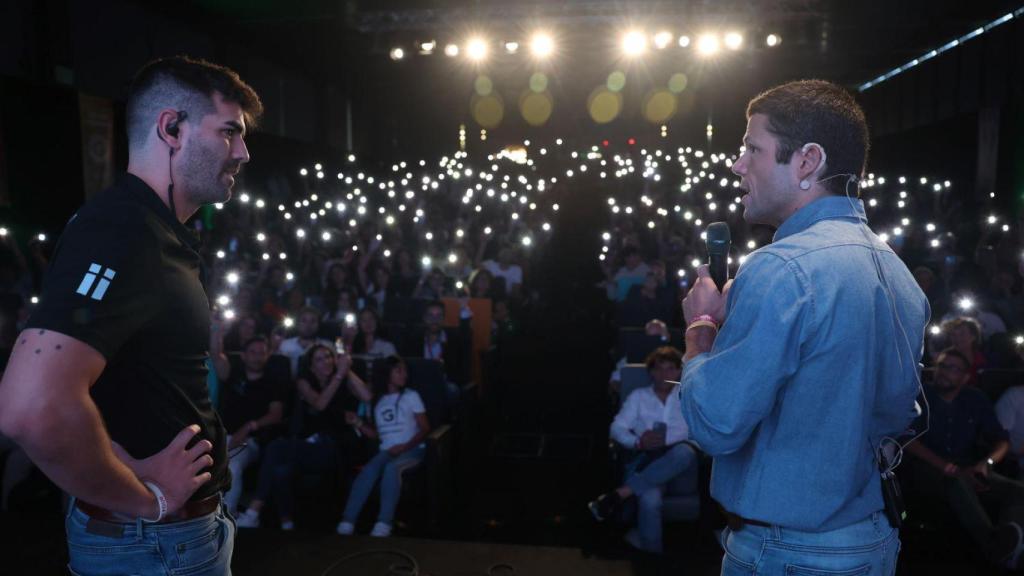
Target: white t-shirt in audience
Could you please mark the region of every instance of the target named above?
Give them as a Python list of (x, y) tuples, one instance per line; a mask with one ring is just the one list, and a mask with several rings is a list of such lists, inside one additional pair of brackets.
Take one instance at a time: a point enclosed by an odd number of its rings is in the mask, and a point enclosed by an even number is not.
[(522, 268), (514, 264), (503, 270), (498, 262), (491, 260), (487, 260), (482, 263), (482, 267), (489, 271), (494, 277), (501, 277), (505, 279), (506, 288), (510, 289), (515, 285), (522, 284)]
[(405, 443), (412, 439), (418, 432), (418, 426), (415, 415), (425, 413), (425, 408), (419, 394), (414, 390), (406, 388), (403, 392), (384, 395), (377, 403), (374, 412), (376, 426), (381, 441), (380, 450), (386, 450), (397, 445)]

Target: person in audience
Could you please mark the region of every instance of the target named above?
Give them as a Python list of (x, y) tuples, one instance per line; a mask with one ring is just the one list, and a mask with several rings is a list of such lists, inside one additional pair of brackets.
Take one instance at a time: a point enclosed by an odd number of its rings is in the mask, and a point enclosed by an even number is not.
[(446, 285), (448, 279), (440, 268), (434, 268), (423, 276), (420, 280), (413, 294), (413, 298), (431, 301), (435, 300), (454, 295)]
[(942, 333), (948, 335), (950, 345), (958, 351), (965, 357), (969, 359), (970, 367), (967, 384), (972, 386), (977, 385), (980, 371), (985, 368), (987, 361), (985, 354), (981, 350), (981, 327), (978, 321), (973, 318), (961, 316), (944, 322), (942, 326)]
[(629, 293), (630, 288), (634, 285), (643, 283), (650, 268), (644, 263), (640, 251), (634, 246), (629, 245), (624, 247), (621, 252), (624, 264), (615, 274), (607, 284), (608, 296), (611, 301), (622, 302)]
[(375, 400), (372, 425), (350, 410), (345, 416), (347, 423), (362, 434), (380, 441), (379, 452), (365, 465), (356, 478), (346, 504), (342, 520), (337, 527), (337, 534), (352, 535), (361, 510), (378, 480), (380, 484), (380, 507), (377, 519), (370, 536), (381, 537), (390, 536), (400, 493), (403, 473), (419, 465), (425, 457), (425, 440), (431, 429), (421, 397), (415, 390), (407, 388), (407, 367), (400, 357), (393, 355), (381, 360), (382, 365), (373, 373), (377, 376), (374, 388), (379, 392)]
[(314, 344), (304, 356), (296, 386), (300, 403), (298, 421), (291, 423), (294, 433), (293, 437), (274, 440), (269, 446), (261, 465), (256, 492), (246, 511), (237, 517), (237, 526), (244, 528), (260, 527), (260, 512), (270, 496), (274, 495), (283, 530), (294, 529), (292, 481), (296, 472), (325, 472), (339, 467), (347, 459), (351, 462), (354, 455), (343, 448), (347, 445), (351, 448), (358, 446), (359, 438), (346, 423), (346, 413), (357, 414), (360, 410), (360, 402), (369, 403), (373, 397), (372, 392), (351, 369), (351, 355), (337, 356), (329, 346)]
[(282, 341), (277, 353), (288, 357), (293, 377), (297, 375), (299, 359), (310, 350), (313, 346), (318, 344), (330, 347), (330, 342), (318, 337), (320, 326), (320, 313), (316, 308), (306, 307), (299, 313), (296, 326), (297, 335)]
[(257, 335), (258, 324), (255, 316), (247, 314), (240, 317), (227, 331), (223, 338), (223, 350), (226, 352), (241, 352), (244, 345)]
[(389, 341), (378, 336), (379, 317), (375, 311), (369, 308), (365, 308), (358, 314), (358, 322), (359, 330), (353, 342), (353, 353), (357, 355), (364, 355), (373, 358), (378, 358), (398, 354), (395, 346)]
[(511, 298), (517, 297), (520, 293), (523, 282), (523, 272), (522, 267), (515, 263), (515, 250), (509, 247), (502, 247), (498, 253), (497, 260), (485, 260), (481, 262), (480, 266), (489, 271), (495, 277), (499, 277), (504, 279), (507, 294)]
[(266, 370), (270, 356), (268, 340), (262, 336), (253, 336), (244, 344), (240, 356), (227, 357), (223, 350), (224, 324), (214, 322), (211, 333), (210, 354), (216, 374), (220, 381), (219, 412), (228, 434), (229, 467), (232, 476), (231, 485), (225, 496), (225, 502), (229, 511), (235, 515), (242, 490), (242, 478), (244, 470), (258, 462), (262, 448), (268, 445), (280, 432), (278, 425), (282, 422), (290, 390), (290, 383), (279, 379)]
[[(379, 264), (373, 266), (371, 272), (372, 281), (363, 282), (363, 287), (367, 302), (367, 306), (373, 306), (379, 317), (383, 317), (387, 309), (388, 300), (392, 295), (391, 273), (386, 266)], [(365, 274), (359, 277), (363, 281)]]
[[(648, 336), (655, 336), (659, 337), (662, 343), (667, 346), (670, 341), (670, 330), (664, 321), (655, 318), (648, 321), (645, 325), (645, 334)], [(627, 356), (623, 356), (618, 361), (609, 379), (609, 389), (617, 395), (621, 380), (621, 370), (628, 362)]]
[(471, 298), (479, 298), (496, 300), (497, 296), (493, 287), (493, 276), (488, 270), (481, 268), (477, 268), (470, 276), (468, 280), (468, 291)]
[(619, 304), (619, 326), (633, 326), (645, 324), (649, 320), (656, 318), (672, 318), (674, 303), (666, 289), (660, 287), (658, 275), (653, 270), (646, 275), (643, 284), (632, 285), (625, 300)]
[[(1024, 484), (1005, 477), (992, 470), (992, 466), (1006, 458), (1010, 447), (1007, 432), (1000, 425), (991, 402), (981, 391), (968, 385), (972, 363), (958, 348), (947, 348), (938, 355), (933, 384), (924, 388), (928, 408), (913, 424), (914, 431), (925, 431), (921, 437), (908, 444), (906, 449), (913, 457), (910, 463), (913, 467), (913, 488), (922, 494), (947, 502), (955, 516), (992, 562), (1013, 569), (1021, 566), (1021, 555), (1024, 550)], [(990, 517), (984, 505), (985, 501), (995, 504), (999, 515), (994, 518)], [(987, 450), (979, 455), (974, 449), (984, 443)]]
[(1000, 424), (1007, 432), (1010, 444), (1009, 457), (1017, 462), (1017, 473), (1018, 479), (1024, 479), (1024, 385), (1017, 385), (1006, 389), (999, 397), (995, 405), (996, 414)]
[(625, 482), (613, 491), (603, 494), (589, 504), (592, 515), (599, 521), (604, 521), (611, 517), (623, 502), (634, 495), (638, 500), (638, 526), (626, 534), (627, 541), (636, 548), (655, 553), (662, 553), (662, 501), (666, 490), (692, 491), (695, 486), (686, 484), (698, 462), (697, 454), (692, 444), (688, 442), (689, 428), (681, 412), (676, 392), (682, 369), (682, 353), (675, 348), (664, 346), (653, 351), (645, 361), (651, 380), (651, 385), (634, 390), (626, 399), (611, 425), (611, 437), (624, 449), (630, 452)]

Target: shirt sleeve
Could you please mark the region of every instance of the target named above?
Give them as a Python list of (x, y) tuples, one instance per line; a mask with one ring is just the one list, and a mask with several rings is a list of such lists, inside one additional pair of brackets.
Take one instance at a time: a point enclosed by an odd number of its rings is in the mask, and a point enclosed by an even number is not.
[(39, 304), (28, 322), (28, 327), (56, 331), (76, 339), (94, 348), (109, 360), (153, 317), (161, 299), (158, 289), (159, 254), (155, 239), (145, 223), (146, 216), (139, 211), (119, 206), (117, 210), (104, 214), (74, 217), (66, 226), (46, 275)]
[(1002, 426), (997, 418), (995, 410), (991, 402), (979, 392), (978, 407), (977, 412), (978, 412), (980, 431), (985, 440), (993, 444), (1003, 441), (1009, 441), (1009, 435), (1006, 429)]
[(800, 363), (800, 348), (810, 337), (809, 326), (814, 316), (813, 302), (806, 278), (796, 265), (764, 252), (749, 259), (735, 279), (729, 295), (727, 317), (710, 352), (693, 357), (684, 367), (680, 397), (682, 414), (689, 427), (690, 436), (711, 455), (728, 454), (741, 448), (757, 426), (772, 410), (780, 389), (796, 372)]
[(621, 445), (630, 449), (634, 448), (639, 436), (632, 429), (638, 419), (639, 399), (638, 390), (634, 390), (627, 398), (616, 415), (610, 427), (610, 434), (613, 439)]
[(414, 390), (408, 390), (405, 395), (406, 401), (405, 399), (406, 404), (413, 414), (422, 414), (426, 412), (425, 407), (419, 394), (419, 393)]
[(1010, 389), (1003, 394), (995, 405), (995, 410), (997, 418), (1004, 429), (1011, 430), (1015, 427), (1016, 413), (1016, 406), (1019, 395), (1017, 389)]

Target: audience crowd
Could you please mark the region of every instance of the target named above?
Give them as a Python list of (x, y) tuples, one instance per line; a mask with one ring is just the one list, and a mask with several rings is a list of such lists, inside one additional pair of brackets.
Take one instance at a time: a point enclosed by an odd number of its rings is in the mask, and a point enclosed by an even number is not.
[[(661, 150), (592, 148), (574, 152), (560, 140), (548, 146), (526, 145), (527, 155), (503, 153), (471, 160), (463, 151), (432, 165), (399, 163), (372, 174), (351, 156), (335, 174), (318, 164), (266, 183), (246, 181), (229, 204), (207, 208), (191, 223), (203, 239), (206, 285), (213, 311), (210, 339), (210, 390), (228, 432), (234, 482), (225, 499), (243, 528), (271, 521), (263, 507), (270, 503), (280, 528), (293, 529), (298, 475), (328, 475), (347, 491), (337, 532), (352, 534), (375, 487), (380, 493), (373, 536), (391, 534), (405, 475), (423, 465), (432, 431), (457, 422), (468, 384), (481, 378), (480, 353), (501, 343), (502, 329), (544, 296), (533, 276), (557, 226), (571, 216), (559, 204), (584, 195), (607, 211), (604, 228), (579, 241), (599, 247), (593, 261), (605, 278), (595, 286), (614, 309), (619, 346), (609, 352), (609, 391), (616, 414), (609, 438), (624, 451), (622, 482), (590, 505), (601, 521), (610, 518), (632, 498), (638, 498), (638, 527), (627, 534), (630, 544), (650, 552), (662, 551), (662, 503), (673, 490), (696, 494), (700, 454), (671, 400), (681, 369), (681, 299), (705, 255), (702, 234), (708, 223), (725, 219), (733, 230), (732, 273), (751, 251), (770, 242), (772, 230), (743, 223), (737, 178), (729, 171), (733, 157), (689, 149)], [(995, 203), (977, 208), (946, 181), (870, 174), (859, 189), (871, 225), (907, 263), (932, 305), (932, 320), (926, 345), (924, 383), (931, 424), (914, 422), (904, 441), (912, 439), (901, 469), (910, 507), (929, 498), (945, 501), (950, 511), (993, 562), (1011, 563), (1000, 543), (1020, 535), (1024, 502), (1019, 463), (1024, 456), (1024, 259), (1020, 222), (996, 213)], [(11, 224), (0, 232), (0, 353), (4, 363), (35, 302), (55, 241)], [(0, 438), (5, 456), (2, 506), (31, 467), (15, 445)], [(423, 365), (440, 367), (440, 394), (426, 391), (417, 377)], [(639, 386), (627, 374), (644, 376)]]

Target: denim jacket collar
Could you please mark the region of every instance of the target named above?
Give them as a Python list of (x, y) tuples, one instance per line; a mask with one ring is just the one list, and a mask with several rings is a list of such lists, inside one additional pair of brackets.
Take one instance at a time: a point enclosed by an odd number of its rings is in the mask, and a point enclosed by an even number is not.
[(859, 218), (862, 222), (867, 222), (863, 201), (859, 199), (851, 199), (845, 196), (826, 196), (815, 200), (801, 208), (783, 222), (774, 235), (772, 242), (776, 242), (806, 229), (820, 220), (844, 218)]

